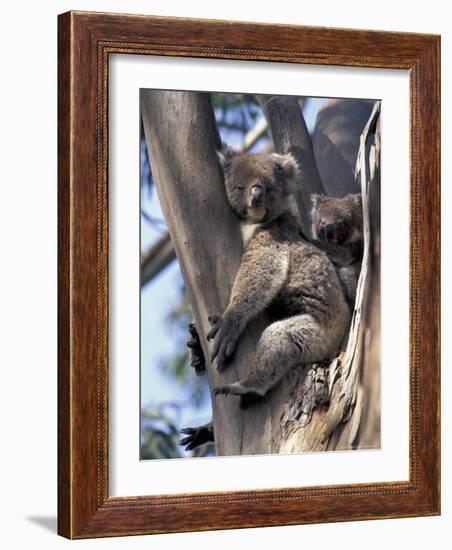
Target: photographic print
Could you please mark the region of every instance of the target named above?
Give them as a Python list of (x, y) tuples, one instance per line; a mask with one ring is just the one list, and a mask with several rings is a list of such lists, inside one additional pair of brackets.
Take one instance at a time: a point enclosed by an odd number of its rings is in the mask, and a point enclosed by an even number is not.
[(140, 150), (141, 278), (141, 391), (140, 460), (376, 449), (380, 448), (380, 104), (377, 99), (359, 99), (257, 95), (234, 93), (152, 90), (142, 89)]
[(68, 539), (436, 515), (440, 513), (440, 339), (440, 108), (440, 36), (423, 34), (67, 11), (58, 18), (58, 532)]

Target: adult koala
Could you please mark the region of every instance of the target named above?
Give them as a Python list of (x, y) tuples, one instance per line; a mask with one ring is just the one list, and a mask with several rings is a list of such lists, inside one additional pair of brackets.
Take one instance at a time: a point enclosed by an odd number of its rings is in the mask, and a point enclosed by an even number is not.
[(221, 372), (231, 359), (238, 344), (241, 334), (248, 322), (264, 309), (268, 310), (273, 321), (262, 333), (248, 375), (235, 383), (217, 386), (213, 394), (232, 394), (241, 396), (241, 405), (244, 409), (253, 401), (262, 397), (281, 380), (291, 367), (308, 363), (321, 362), (335, 356), (349, 326), (350, 314), (336, 270), (324, 252), (303, 237), (297, 218), (292, 212), (290, 197), (295, 190), (298, 177), (298, 166), (291, 154), (282, 155), (270, 154), (248, 155), (225, 148), (219, 155), (224, 174), (224, 181), (229, 204), (240, 220), (244, 246), (241, 264), (233, 286), (229, 303), (223, 315), (210, 315), (209, 320), (212, 327), (206, 338), (214, 341), (211, 357)]

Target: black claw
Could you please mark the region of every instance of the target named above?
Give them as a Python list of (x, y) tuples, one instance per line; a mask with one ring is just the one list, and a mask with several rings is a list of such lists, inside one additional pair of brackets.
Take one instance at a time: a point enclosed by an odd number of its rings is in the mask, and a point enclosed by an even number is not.
[(207, 318), (211, 326), (211, 328), (206, 337), (208, 341), (212, 340), (217, 334), (220, 328), (221, 316), (217, 315), (211, 315)]
[(190, 363), (191, 367), (195, 369), (196, 374), (200, 376), (204, 374), (206, 370), (205, 357), (201, 345), (198, 333), (196, 327), (194, 323), (190, 323), (188, 326), (188, 330), (191, 336), (186, 344), (189, 349), (190, 355)]
[(187, 437), (182, 438), (179, 442), (179, 444), (185, 446), (187, 451), (192, 450), (201, 445), (208, 442), (214, 441), (213, 427), (210, 422), (209, 424), (193, 428), (190, 427), (181, 429), (181, 433), (187, 434)]
[(217, 386), (213, 391), (214, 396), (221, 395), (219, 394), (228, 395), (230, 392), (230, 387), (227, 385), (223, 385), (225, 386)]

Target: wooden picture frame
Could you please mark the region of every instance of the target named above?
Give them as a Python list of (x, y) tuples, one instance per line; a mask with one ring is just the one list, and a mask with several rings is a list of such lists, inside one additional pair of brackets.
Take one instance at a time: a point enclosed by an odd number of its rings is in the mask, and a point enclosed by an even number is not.
[[(59, 302), (58, 325), (58, 533), (69, 538), (79, 538), (386, 518), (435, 515), (440, 513), (440, 339), (440, 37), (431, 35), (352, 30), (80, 12), (70, 12), (59, 16), (58, 109), (58, 284)], [(109, 55), (116, 53), (269, 61), (341, 66), (408, 69), (410, 74), (410, 444), (409, 481), (279, 489), (137, 497), (110, 497), (108, 489), (108, 80)]]

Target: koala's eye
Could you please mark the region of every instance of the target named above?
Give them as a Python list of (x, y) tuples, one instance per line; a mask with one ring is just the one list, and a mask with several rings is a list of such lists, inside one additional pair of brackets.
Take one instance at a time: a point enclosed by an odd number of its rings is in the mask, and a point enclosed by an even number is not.
[(238, 185), (234, 187), (234, 190), (243, 191), (244, 187), (240, 185)]
[(323, 218), (320, 222), (321, 227), (322, 226), (325, 226), (326, 224), (326, 222)]

